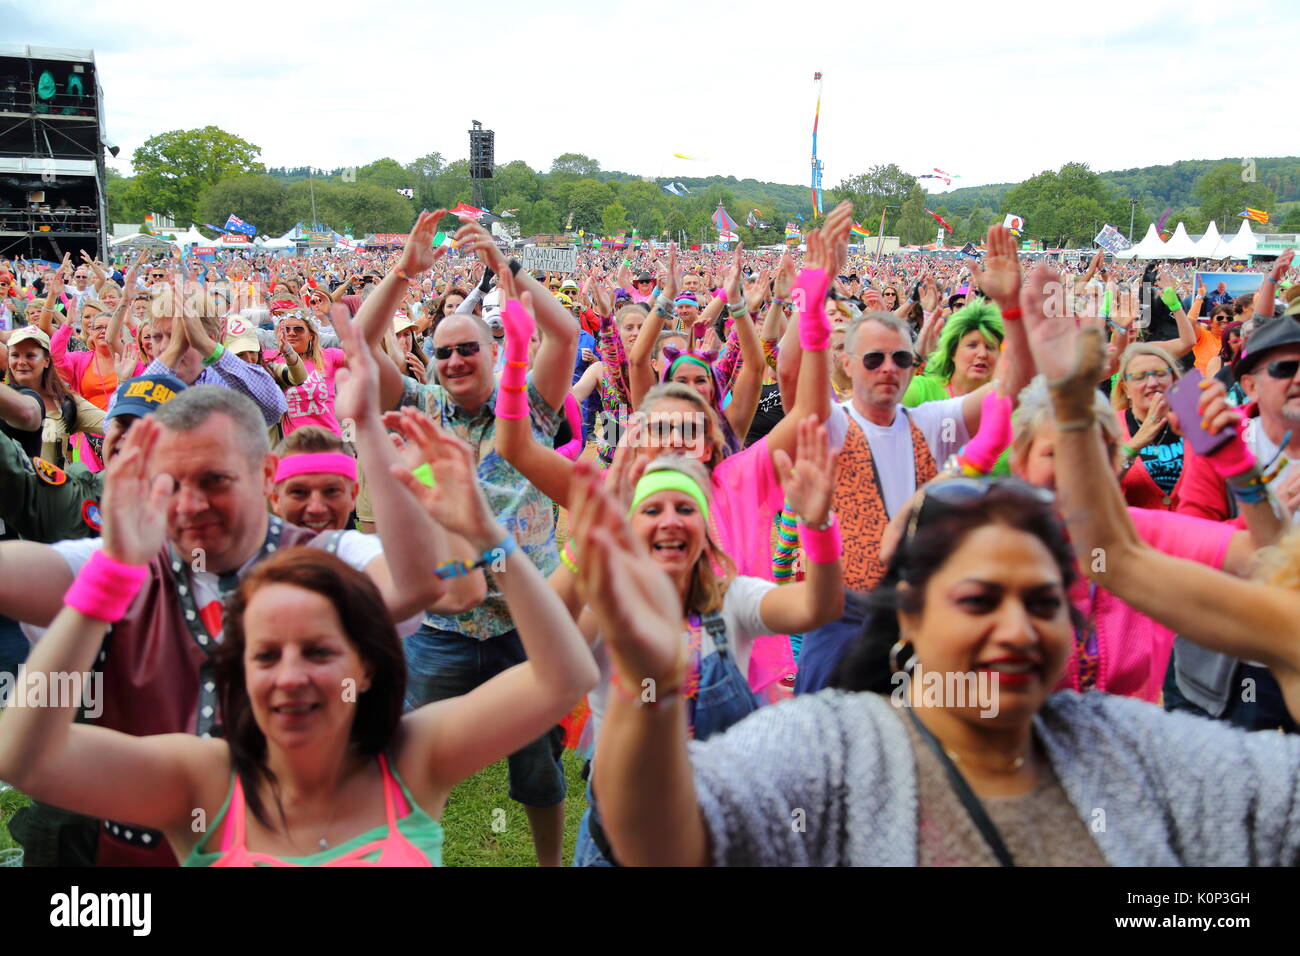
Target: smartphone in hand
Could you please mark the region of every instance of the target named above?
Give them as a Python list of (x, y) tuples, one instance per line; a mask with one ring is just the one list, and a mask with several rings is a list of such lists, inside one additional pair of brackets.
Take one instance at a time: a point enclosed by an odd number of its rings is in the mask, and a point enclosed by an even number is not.
[(1205, 379), (1199, 369), (1194, 368), (1173, 383), (1166, 396), (1169, 407), (1177, 416), (1179, 427), (1185, 439), (1195, 453), (1204, 456), (1216, 450), (1234, 436), (1230, 428), (1217, 433), (1212, 433), (1202, 428), (1202, 417), (1197, 409), (1202, 391), (1199, 383)]

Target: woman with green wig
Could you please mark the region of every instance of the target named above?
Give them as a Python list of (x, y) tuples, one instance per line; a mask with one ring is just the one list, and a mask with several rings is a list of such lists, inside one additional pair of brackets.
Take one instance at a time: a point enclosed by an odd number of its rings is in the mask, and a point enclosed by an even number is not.
[(997, 364), (1004, 335), (1001, 313), (994, 304), (977, 299), (952, 314), (945, 323), (937, 345), (927, 358), (924, 373), (914, 377), (902, 400), (905, 406), (914, 407), (923, 403), (968, 394), (992, 380)]

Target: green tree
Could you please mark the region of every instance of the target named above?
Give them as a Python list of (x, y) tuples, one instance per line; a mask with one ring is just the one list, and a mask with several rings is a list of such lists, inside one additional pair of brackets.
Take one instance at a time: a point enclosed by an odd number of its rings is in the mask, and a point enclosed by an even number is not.
[(268, 175), (251, 174), (229, 178), (205, 189), (200, 197), (197, 210), (199, 221), (220, 224), (232, 213), (254, 226), (264, 235), (281, 235), (295, 223), (287, 208), (288, 190), (281, 181)]
[(619, 184), (616, 188), (618, 200), (628, 211), (629, 215), (639, 222), (642, 217), (659, 206), (661, 201), (662, 190), (654, 184), (643, 180), (633, 180)]
[(582, 154), (572, 153), (565, 153), (555, 158), (552, 163), (550, 173), (552, 179), (563, 180), (593, 178), (601, 171), (599, 162)]
[(356, 174), (356, 182), (394, 189), (414, 187), (415, 183), (410, 172), (395, 160), (385, 157), (357, 169)]
[[(496, 167), (494, 171), (494, 182), (499, 195), (517, 194), (527, 202), (539, 198), (541, 190), (541, 183), (537, 173), (521, 160), (516, 160), (505, 165)], [(502, 208), (512, 208), (502, 199)]]
[(1249, 207), (1269, 211), (1277, 200), (1273, 190), (1263, 183), (1245, 178), (1245, 171), (1240, 163), (1227, 162), (1216, 166), (1198, 179), (1194, 188), (1194, 194), (1199, 206), (1200, 216), (1207, 222), (1213, 220), (1221, 224), (1235, 217)]
[(144, 203), (153, 211), (164, 213), (179, 223), (188, 224), (194, 219), (199, 197), (204, 188), (214, 185), (226, 178), (247, 173), (262, 173), (265, 167), (257, 160), (261, 148), (212, 125), (201, 129), (168, 131), (149, 138), (133, 152), (132, 163)]
[(288, 189), (286, 211), (293, 220), (311, 221), (311, 192), (314, 188), (317, 217), (324, 224), (340, 230), (350, 225), (355, 235), (371, 232), (396, 233), (409, 231), (415, 220), (415, 211), (410, 201), (389, 188), (364, 183), (340, 184), (329, 182), (303, 182), (293, 183)]
[(918, 185), (913, 185), (901, 206), (897, 227), (900, 240), (903, 244), (922, 244), (932, 241), (939, 226), (926, 211), (926, 194), (923, 188)]
[(107, 170), (106, 190), (107, 198), (107, 215), (109, 222), (142, 223), (145, 214), (149, 211), (138, 181), (135, 177), (124, 177), (111, 168)]
[(1300, 204), (1290, 208), (1282, 218), (1279, 224), (1280, 230), (1286, 232), (1300, 232)]
[(437, 152), (431, 152), (415, 160), (405, 167), (407, 172), (415, 177), (419, 181), (436, 178), (441, 172), (446, 164), (442, 155)]
[(622, 204), (615, 202), (605, 206), (602, 211), (601, 227), (605, 236), (615, 236), (627, 232), (629, 225), (627, 211)]
[[(886, 165), (875, 165), (864, 173), (843, 180), (830, 194), (826, 204), (828, 208), (846, 199), (853, 203), (855, 220), (876, 231), (879, 227), (880, 214), (886, 205), (900, 205), (911, 193), (918, 181), (893, 163)], [(874, 221), (876, 226), (869, 226)]]
[(680, 205), (674, 204), (669, 209), (664, 218), (664, 227), (669, 233), (670, 240), (678, 241), (680, 232), (689, 230), (689, 222), (685, 212)]
[(1128, 218), (1128, 203), (1114, 193), (1097, 174), (1083, 163), (1067, 163), (1058, 171), (1045, 171), (1017, 185), (1007, 193), (1001, 204), (1001, 213), (1012, 213), (1024, 217), (1026, 235), (1041, 238), (1051, 243), (1069, 246), (1087, 246), (1102, 224), (1108, 223), (1118, 226)]
[(557, 234), (560, 230), (560, 214), (556, 206), (549, 199), (541, 199), (527, 205), (520, 213), (520, 223), (521, 233), (526, 236), (542, 234)]
[(569, 212), (573, 215), (572, 225), (565, 228), (595, 231), (600, 228), (604, 208), (612, 202), (614, 197), (612, 188), (608, 185), (592, 179), (581, 179), (571, 185), (568, 191), (568, 205), (565, 211), (566, 223)]
[(665, 227), (664, 216), (656, 209), (650, 208), (635, 219), (636, 227), (640, 235), (647, 239), (661, 237)]

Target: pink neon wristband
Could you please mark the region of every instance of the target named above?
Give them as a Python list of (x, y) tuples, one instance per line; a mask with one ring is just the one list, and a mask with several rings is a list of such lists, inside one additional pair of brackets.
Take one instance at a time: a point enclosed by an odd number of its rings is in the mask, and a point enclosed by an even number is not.
[(1012, 402), (1010, 396), (999, 396), (995, 390), (985, 395), (982, 401), (980, 425), (976, 435), (970, 440), (960, 456), (967, 464), (985, 474), (991, 472), (998, 459), (1012, 442), (1012, 426), (1011, 422)]
[(809, 527), (800, 520), (798, 529), (800, 544), (808, 561), (815, 564), (827, 564), (837, 562), (842, 555), (842, 545), (837, 514), (832, 519), (830, 527), (824, 530), (816, 530)]
[(357, 461), (349, 455), (338, 452), (289, 455), (279, 461), (274, 480), (277, 484), (290, 478), (305, 474), (336, 474), (353, 481), (357, 481)]
[(519, 301), (511, 299), (507, 301), (502, 315), (503, 325), (506, 333), (505, 352), (507, 362), (526, 362), (532, 335), (535, 328), (535, 321)]
[(1257, 465), (1257, 458), (1249, 449), (1242, 436), (1246, 424), (1244, 419), (1241, 424), (1241, 431), (1231, 440), (1205, 457), (1219, 476), (1225, 479), (1233, 478), (1246, 472)]
[(148, 566), (129, 566), (111, 558), (97, 550), (83, 567), (65, 595), (64, 604), (89, 617), (109, 623), (116, 622), (123, 617), (149, 576)]
[(800, 345), (804, 350), (823, 351), (829, 346), (831, 327), (826, 317), (824, 305), (829, 281), (827, 270), (806, 268), (799, 271), (791, 297), (798, 308)]

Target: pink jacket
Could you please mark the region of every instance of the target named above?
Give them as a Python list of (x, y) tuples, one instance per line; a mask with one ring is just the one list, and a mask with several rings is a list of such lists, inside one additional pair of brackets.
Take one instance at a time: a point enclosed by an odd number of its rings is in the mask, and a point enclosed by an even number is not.
[[(69, 352), (66, 347), (73, 332), (73, 326), (65, 323), (56, 331), (51, 339), (51, 356), (56, 371), (67, 386), (73, 391), (81, 395), (81, 381), (94, 356), (94, 351), (78, 352)], [(83, 434), (77, 433), (72, 438), (72, 443), (79, 453), (80, 461), (88, 467), (92, 472), (102, 470), (103, 464)], [(132, 377), (143, 374), (145, 366), (138, 361)]]

